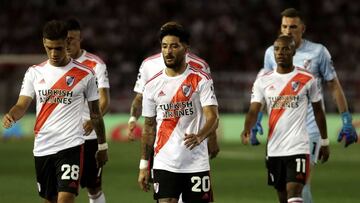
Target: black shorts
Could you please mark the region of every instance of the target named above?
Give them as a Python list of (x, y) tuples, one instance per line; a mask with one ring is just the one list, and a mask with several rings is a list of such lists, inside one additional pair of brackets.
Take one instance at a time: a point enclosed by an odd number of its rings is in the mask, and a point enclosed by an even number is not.
[(98, 144), (97, 139), (94, 139), (90, 140), (85, 140), (84, 149), (84, 164), (83, 171), (80, 184), (81, 184), (81, 187), (94, 188), (100, 187), (101, 186), (102, 178), (102, 168), (98, 168), (96, 164), (96, 162), (95, 155), (98, 149)]
[(209, 171), (193, 173), (175, 173), (163, 170), (154, 169), (154, 199), (156, 200), (164, 198), (174, 198), (178, 199), (181, 193), (183, 202), (189, 202), (204, 203), (213, 202), (213, 195), (211, 186), (210, 175)]
[(153, 171), (152, 167), (153, 169), (154, 155), (154, 151), (152, 151), (150, 157), (148, 164), (148, 168), (150, 176), (149, 179), (149, 183), (153, 183), (153, 178), (154, 176)]
[(310, 171), (310, 167), (309, 166), (310, 162), (309, 155), (305, 154), (298, 155), (287, 156), (277, 157), (268, 157), (266, 165), (268, 169), (268, 185), (272, 185), (278, 190), (286, 190), (286, 183), (290, 182), (294, 182), (298, 183), (305, 184)]
[(82, 170), (83, 152), (83, 145), (78, 146), (67, 149), (60, 151), (56, 154), (38, 157), (34, 157), (35, 161), (35, 165), (37, 182), (39, 194), (42, 198), (52, 201), (58, 194), (58, 192), (69, 192), (77, 195), (79, 187), (79, 182), (81, 175)]

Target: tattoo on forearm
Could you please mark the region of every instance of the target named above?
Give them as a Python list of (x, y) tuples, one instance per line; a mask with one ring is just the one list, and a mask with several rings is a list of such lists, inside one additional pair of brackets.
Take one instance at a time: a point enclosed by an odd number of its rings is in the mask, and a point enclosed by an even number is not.
[(140, 115), (139, 111), (141, 106), (142, 101), (142, 97), (138, 96), (136, 96), (136, 97), (132, 103), (131, 105), (130, 114), (132, 116), (138, 117)]
[(145, 117), (144, 128), (142, 138), (142, 153), (145, 159), (149, 159), (153, 151), (153, 146), (155, 141), (156, 131), (156, 122), (155, 117)]
[(106, 142), (105, 132), (105, 128), (102, 116), (99, 108), (99, 104), (98, 100), (94, 100), (96, 101), (88, 102), (88, 104), (90, 112), (90, 116), (92, 124), (97, 136), (98, 142), (98, 143), (102, 143)]

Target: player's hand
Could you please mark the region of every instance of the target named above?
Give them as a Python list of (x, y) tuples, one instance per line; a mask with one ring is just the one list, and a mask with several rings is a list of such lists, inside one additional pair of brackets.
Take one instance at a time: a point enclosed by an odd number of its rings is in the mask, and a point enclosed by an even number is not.
[(249, 132), (251, 131), (246, 131), (244, 130), (241, 134), (241, 138), (242, 144), (247, 145), (249, 142), (249, 138), (251, 133)]
[(263, 135), (263, 128), (261, 124), (263, 114), (264, 113), (260, 112), (259, 111), (256, 123), (252, 128), (250, 132), (250, 144), (255, 146), (260, 144), (260, 143), (257, 138), (256, 136), (258, 132), (261, 135)]
[(150, 177), (149, 171), (146, 167), (145, 169), (140, 169), (138, 178), (138, 182), (140, 187), (143, 191), (148, 192), (150, 190), (149, 175)]
[(214, 131), (208, 138), (208, 150), (209, 158), (212, 159), (216, 157), (220, 150), (219, 145), (217, 141), (216, 132)]
[(83, 125), (84, 135), (87, 136), (93, 131), (93, 126), (91, 120), (88, 120), (84, 122)]
[(185, 146), (191, 150), (197, 146), (201, 144), (200, 143), (205, 139), (205, 137), (201, 137), (196, 134), (185, 134), (185, 139), (184, 137), (185, 145)]
[(339, 133), (337, 141), (340, 142), (344, 139), (345, 139), (345, 147), (346, 147), (353, 143), (356, 143), (358, 139), (358, 136), (356, 131), (353, 125), (352, 124), (352, 118), (349, 112), (343, 112), (342, 115), (343, 126), (340, 132)]
[(330, 153), (329, 146), (321, 146), (319, 153), (318, 161), (319, 160), (321, 160), (321, 163), (326, 163), (324, 162), (328, 161)]
[(2, 124), (4, 128), (11, 128), (14, 123), (15, 123), (15, 119), (10, 115), (8, 114), (9, 113), (5, 114), (2, 120)]
[(136, 121), (129, 121), (128, 124), (128, 139), (131, 141), (135, 140), (134, 130), (136, 126)]
[(95, 155), (96, 163), (98, 168), (99, 168), (105, 165), (108, 160), (108, 151), (107, 149), (105, 150), (98, 150)]
[(341, 142), (344, 138), (345, 140), (345, 145), (343, 146), (348, 147), (350, 144), (355, 143), (356, 143), (358, 139), (358, 136), (356, 131), (354, 127), (352, 126), (347, 126), (349, 127), (344, 126), (343, 127), (340, 132), (338, 136), (338, 142)]

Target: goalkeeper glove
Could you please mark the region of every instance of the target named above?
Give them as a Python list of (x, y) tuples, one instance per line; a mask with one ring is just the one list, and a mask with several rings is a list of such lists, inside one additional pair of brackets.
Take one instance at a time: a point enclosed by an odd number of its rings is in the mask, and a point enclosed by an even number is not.
[(342, 118), (343, 126), (338, 136), (338, 140), (336, 141), (341, 142), (344, 138), (345, 140), (345, 147), (349, 146), (350, 144), (355, 143), (357, 142), (358, 138), (356, 131), (352, 124), (352, 118), (350, 113), (349, 112), (345, 112), (341, 114)]
[(256, 135), (258, 132), (261, 135), (263, 135), (263, 129), (261, 125), (261, 122), (263, 114), (264, 113), (260, 112), (259, 111), (257, 119), (256, 124), (252, 127), (250, 135), (250, 141), (251, 145), (259, 145), (260, 143), (257, 138)]

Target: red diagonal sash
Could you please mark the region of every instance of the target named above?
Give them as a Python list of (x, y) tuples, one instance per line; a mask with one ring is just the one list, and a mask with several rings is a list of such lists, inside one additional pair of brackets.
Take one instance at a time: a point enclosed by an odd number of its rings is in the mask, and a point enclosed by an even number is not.
[(82, 62), (80, 63), (90, 68), (96, 68), (94, 67), (98, 64), (94, 61), (90, 60), (87, 59)]
[[(298, 73), (290, 80), (284, 88), (279, 95), (279, 96), (290, 95), (297, 95), (300, 91), (312, 77), (304, 74)], [(269, 128), (268, 141), (272, 137), (274, 129), (278, 121), (286, 109), (285, 108), (282, 108), (278, 109), (272, 109), (269, 118)], [(299, 82), (299, 86), (294, 91), (292, 86), (292, 82)], [(274, 102), (274, 106), (275, 105), (283, 100), (278, 100)]]
[[(192, 94), (196, 89), (198, 85), (202, 78), (198, 75), (194, 74), (189, 74), (187, 77), (179, 87), (176, 93), (173, 98), (172, 97), (171, 103), (185, 102), (190, 100)], [(157, 154), (162, 147), (166, 144), (175, 128), (180, 118), (175, 116), (172, 118), (163, 119), (163, 120), (159, 128), (157, 133), (158, 137), (157, 144), (155, 150), (155, 154)], [(187, 98), (183, 92), (182, 87), (185, 85), (190, 85), (191, 87), (191, 91)]]
[[(78, 68), (74, 67), (71, 69), (62, 76), (62, 77), (50, 88), (54, 90), (56, 89), (60, 89), (69, 91), (73, 89), (76, 85), (79, 82), (86, 76), (90, 73), (86, 71)], [(40, 111), (37, 117), (34, 129), (35, 135), (36, 136), (44, 124), (56, 107), (57, 107), (58, 103), (49, 103), (45, 102), (42, 106)], [(74, 77), (74, 81), (72, 85), (68, 87), (66, 80), (66, 76), (70, 76)]]

